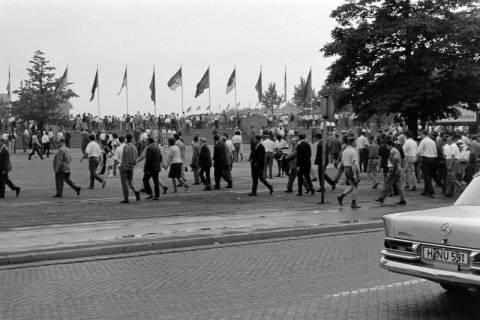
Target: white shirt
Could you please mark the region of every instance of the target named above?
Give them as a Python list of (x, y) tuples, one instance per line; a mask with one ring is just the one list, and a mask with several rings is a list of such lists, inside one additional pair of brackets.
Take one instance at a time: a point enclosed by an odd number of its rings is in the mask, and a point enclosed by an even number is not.
[(343, 151), (342, 156), (342, 161), (344, 166), (353, 166), (358, 164), (358, 154), (356, 150), (353, 147), (349, 146)]
[(266, 152), (272, 152), (273, 154), (275, 147), (275, 143), (271, 140), (268, 138), (263, 141), (262, 142), (263, 147), (264, 145), (265, 151)]
[(281, 139), (283, 140), (277, 140), (275, 143), (275, 148), (278, 150), (284, 149), (288, 149), (288, 144), (285, 140)]
[(42, 144), (43, 143), (47, 143), (49, 142), (49, 138), (47, 134), (44, 134), (41, 139)]
[(93, 157), (100, 157), (101, 153), (102, 153), (101, 150), (100, 146), (95, 141), (91, 141), (87, 144), (85, 152), (88, 156), (88, 158)]
[(424, 157), (434, 158), (437, 157), (437, 149), (436, 144), (431, 138), (427, 136), (428, 137), (423, 138), (419, 145), (417, 149), (417, 154)]
[(241, 135), (234, 135), (231, 140), (233, 144), (240, 143), (240, 144), (242, 143), (242, 139)]
[(368, 140), (364, 135), (360, 135), (357, 139), (357, 148), (359, 149), (363, 149), (370, 145), (369, 144)]
[(114, 159), (116, 159), (117, 160), (119, 164), (121, 164), (123, 153), (123, 149), (125, 145), (125, 143), (121, 143), (114, 151)]
[(417, 144), (412, 138), (408, 138), (403, 145), (403, 147), (404, 155), (407, 157), (416, 157), (417, 155)]

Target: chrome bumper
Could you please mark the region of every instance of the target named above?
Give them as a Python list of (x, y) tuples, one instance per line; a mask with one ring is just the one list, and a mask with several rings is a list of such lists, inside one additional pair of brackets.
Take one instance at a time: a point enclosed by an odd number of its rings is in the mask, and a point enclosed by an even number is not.
[(437, 269), (426, 266), (420, 266), (405, 262), (389, 259), (384, 256), (382, 256), (380, 260), (380, 266), (385, 269), (396, 273), (405, 274), (427, 279), (436, 282), (455, 284), (470, 287), (480, 287), (480, 275), (473, 274), (468, 272), (457, 272)]

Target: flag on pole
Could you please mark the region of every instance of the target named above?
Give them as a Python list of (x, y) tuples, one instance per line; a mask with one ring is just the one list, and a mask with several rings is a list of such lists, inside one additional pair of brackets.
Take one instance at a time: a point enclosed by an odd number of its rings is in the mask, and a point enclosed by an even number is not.
[(310, 69), (305, 86), (305, 92), (304, 101), (309, 104), (311, 103), (313, 94), (312, 91), (312, 84), (311, 73), (311, 69)]
[(10, 97), (11, 93), (11, 79), (10, 66), (9, 64), (8, 75), (8, 81), (6, 89), (7, 89), (8, 96)]
[(97, 69), (94, 80), (93, 85), (91, 91), (91, 95), (90, 102), (94, 99), (95, 95), (95, 92), (98, 87), (98, 69)]
[(237, 105), (238, 108), (240, 106), (240, 102), (238, 102)]
[(189, 106), (186, 111), (187, 113), (191, 111), (192, 107), (190, 106)]
[(210, 110), (210, 105), (208, 105), (206, 109), (206, 110)]
[(230, 107), (230, 104), (227, 104), (226, 109), (227, 111)]
[(228, 93), (236, 87), (236, 69), (234, 69), (231, 75), (228, 80), (226, 89), (226, 93), (228, 96)]
[(150, 85), (151, 96), (150, 96), (152, 101), (153, 101), (156, 106), (156, 97), (155, 80), (155, 70), (153, 70), (153, 73)]
[(170, 89), (174, 91), (179, 87), (182, 86), (182, 68), (180, 68), (170, 79), (167, 84)]
[(196, 111), (199, 111), (201, 108), (201, 106), (197, 106), (196, 109)]
[(257, 92), (259, 102), (262, 102), (262, 71), (260, 71), (259, 77), (255, 86), (255, 89)]
[(68, 66), (67, 66), (64, 72), (64, 73), (61, 78), (60, 78), (58, 83), (54, 91), (56, 92), (60, 90), (62, 90), (66, 87), (68, 80)]
[(288, 101), (287, 100), (287, 69), (285, 65), (284, 85), (284, 102)]
[(196, 89), (195, 98), (196, 98), (203, 93), (205, 89), (209, 88), (210, 81), (209, 80), (209, 69), (208, 67), (205, 73), (198, 84), (197, 85)]
[(127, 85), (127, 68), (126, 66), (122, 82), (121, 87), (117, 95), (120, 95), (121, 92), (124, 87), (127, 87), (128, 83)]

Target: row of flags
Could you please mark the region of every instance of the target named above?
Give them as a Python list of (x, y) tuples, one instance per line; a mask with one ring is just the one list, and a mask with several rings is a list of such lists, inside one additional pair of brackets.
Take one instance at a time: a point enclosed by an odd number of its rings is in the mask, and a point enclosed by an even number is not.
[[(210, 88), (210, 67), (208, 67), (201, 79), (196, 86), (195, 98), (203, 94), (205, 90)], [(176, 73), (171, 77), (167, 83), (167, 86), (174, 91), (179, 87), (183, 88), (182, 67), (180, 67)], [(312, 81), (312, 70), (310, 69), (306, 82), (305, 101), (312, 101), (313, 96)], [(228, 79), (226, 87), (226, 92), (227, 96), (233, 89), (236, 89), (236, 67), (235, 67)], [(67, 66), (55, 89), (56, 92), (65, 88), (68, 84), (68, 66)], [(151, 81), (149, 87), (151, 93), (150, 97), (153, 103), (156, 105), (156, 94), (155, 69), (154, 67)], [(259, 76), (255, 86), (259, 103), (261, 103), (263, 95), (262, 86), (262, 69), (260, 69)], [(98, 67), (97, 67), (91, 91), (90, 101), (93, 101), (96, 93), (99, 87), (99, 78)], [(120, 89), (117, 95), (120, 95), (125, 87), (127, 91), (127, 101), (128, 99), (128, 80), (127, 67), (126, 65)], [(7, 90), (9, 97), (11, 93), (10, 67), (9, 65)], [(285, 68), (285, 94), (284, 99), (286, 102), (286, 86), (287, 74)], [(191, 107), (188, 107), (187, 112), (191, 112)], [(198, 112), (200, 107), (196, 107)], [(207, 109), (208, 110), (210, 108), (210, 104)]]

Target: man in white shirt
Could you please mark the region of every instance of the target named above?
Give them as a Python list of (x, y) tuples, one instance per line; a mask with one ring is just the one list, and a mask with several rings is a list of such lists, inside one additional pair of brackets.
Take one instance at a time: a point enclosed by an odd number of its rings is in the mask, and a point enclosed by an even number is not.
[(366, 136), (366, 131), (362, 129), (361, 135), (357, 138), (357, 142), (356, 143), (359, 153), (359, 168), (360, 172), (366, 172), (368, 168), (368, 157), (369, 159), (368, 150), (369, 144), (368, 140)]
[(90, 189), (94, 189), (94, 181), (97, 180), (102, 184), (102, 188), (104, 188), (107, 182), (99, 176), (96, 172), (98, 165), (99, 165), (100, 157), (102, 153), (101, 148), (95, 140), (95, 136), (90, 134), (90, 141), (86, 147), (84, 156), (80, 159), (80, 163), (83, 159), (88, 158), (89, 160), (90, 182)]
[[(231, 140), (231, 141), (233, 144), (235, 149), (234, 152), (234, 161), (236, 162), (240, 161), (238, 160), (241, 148), (242, 143), (242, 139), (241, 132), (238, 130), (236, 130), (234, 135)], [(243, 158), (242, 156), (242, 160), (243, 162)]]
[(46, 131), (44, 131), (42, 137), (41, 136), (41, 141), (43, 149), (43, 154), (47, 153), (46, 154), (48, 159), (49, 155), (50, 147), (50, 141), (48, 135)]
[(410, 131), (405, 131), (404, 135), (406, 139), (402, 147), (403, 149), (406, 162), (405, 166), (405, 170), (407, 189), (409, 186), (411, 191), (416, 191), (416, 181), (415, 168), (415, 164), (417, 160), (417, 142), (412, 139), (412, 135)]
[(358, 164), (358, 155), (355, 149), (355, 138), (351, 136), (348, 140), (348, 144), (342, 154), (341, 159), (345, 171), (345, 176), (349, 185), (349, 187), (343, 191), (341, 195), (337, 197), (338, 202), (340, 206), (343, 206), (343, 200), (346, 195), (352, 193), (352, 198), (351, 207), (353, 210), (361, 207), (357, 205), (356, 200), (359, 179), (358, 178), (359, 173)]
[(275, 143), (271, 140), (269, 135), (264, 135), (263, 138), (262, 145), (264, 146), (265, 150), (265, 159), (264, 178), (266, 178), (267, 172), (267, 167), (269, 172), (269, 179), (273, 179), (272, 173), (273, 167), (273, 161), (274, 157), (273, 157), (275, 149)]
[(427, 196), (433, 198), (435, 193), (432, 183), (433, 169), (437, 167), (436, 163), (437, 159), (437, 148), (436, 144), (430, 137), (427, 130), (423, 130), (421, 134), (422, 135), (422, 139), (417, 149), (417, 155), (421, 157), (422, 161), (422, 169), (424, 176), (424, 190), (421, 195)]

